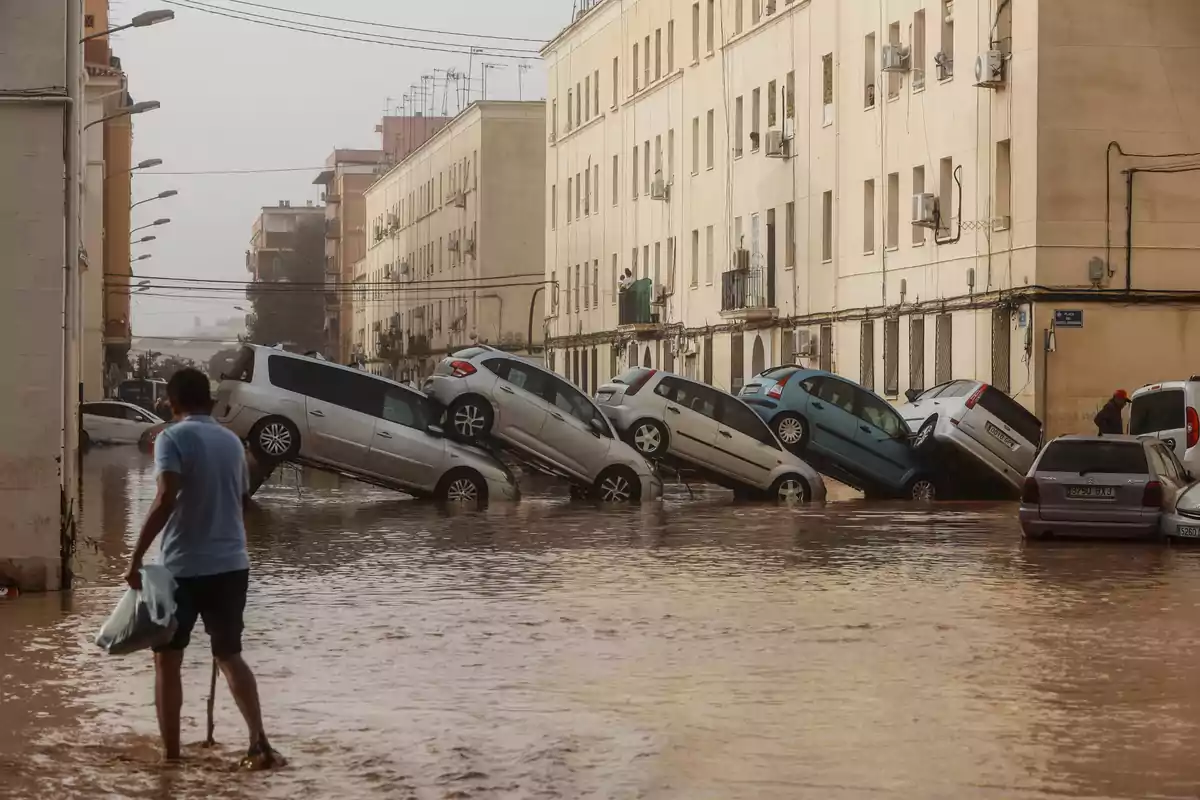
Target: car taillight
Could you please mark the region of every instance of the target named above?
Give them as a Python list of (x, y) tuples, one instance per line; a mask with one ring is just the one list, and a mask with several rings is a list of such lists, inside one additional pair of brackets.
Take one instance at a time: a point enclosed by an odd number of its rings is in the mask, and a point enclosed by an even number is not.
[(987, 384), (981, 384), (979, 388), (966, 400), (966, 407), (969, 409), (973, 409), (986, 391), (989, 388)]
[(450, 363), (451, 371), (452, 376), (458, 378), (464, 378), (476, 373), (477, 371), (474, 365), (466, 361), (457, 360)]
[(1040, 504), (1040, 491), (1039, 486), (1035, 478), (1028, 476), (1025, 480), (1022, 493), (1021, 502), (1028, 505), (1036, 505)]
[(767, 395), (774, 399), (780, 399), (783, 393), (784, 388), (787, 381), (787, 377), (784, 377), (768, 390)]
[(1157, 481), (1149, 481), (1145, 487), (1142, 502), (1143, 507), (1161, 507), (1163, 500), (1163, 488), (1161, 483)]
[(651, 369), (645, 372), (628, 387), (625, 392), (625, 396), (635, 396), (645, 384), (656, 374), (657, 370)]
[(1194, 447), (1200, 440), (1200, 416), (1195, 408), (1189, 407), (1186, 410), (1186, 439), (1188, 448)]

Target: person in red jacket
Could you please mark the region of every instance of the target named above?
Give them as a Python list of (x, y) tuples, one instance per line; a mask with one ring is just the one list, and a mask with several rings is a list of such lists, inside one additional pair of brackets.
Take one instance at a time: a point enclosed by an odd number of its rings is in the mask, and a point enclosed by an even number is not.
[(1122, 410), (1130, 401), (1127, 392), (1119, 388), (1094, 417), (1094, 422), (1100, 435), (1119, 435), (1124, 433), (1124, 427), (1122, 415)]

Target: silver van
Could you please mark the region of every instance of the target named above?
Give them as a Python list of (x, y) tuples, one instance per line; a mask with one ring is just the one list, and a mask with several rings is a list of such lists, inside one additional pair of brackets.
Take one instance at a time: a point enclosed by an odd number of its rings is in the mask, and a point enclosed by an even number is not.
[(491, 500), (516, 500), (520, 494), (510, 471), (489, 453), (445, 439), (436, 424), (440, 413), (421, 392), (359, 370), (265, 346), (249, 345), (243, 348), (230, 373), (223, 376), (216, 396), (214, 418), (247, 441), (253, 455), (263, 463), (293, 461), (339, 472), (361, 481), (421, 497), (482, 508)]
[(1141, 387), (1132, 394), (1129, 418), (1129, 431), (1130, 435), (1154, 437), (1163, 440), (1187, 469), (1193, 474), (1200, 475), (1200, 413), (1200, 375), (1184, 381), (1162, 382)]

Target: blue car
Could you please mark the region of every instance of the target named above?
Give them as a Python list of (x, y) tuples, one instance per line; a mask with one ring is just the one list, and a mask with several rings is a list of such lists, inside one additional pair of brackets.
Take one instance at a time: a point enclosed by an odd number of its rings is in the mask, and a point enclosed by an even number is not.
[(919, 500), (937, 500), (941, 481), (932, 465), (925, 465), (912, 445), (913, 434), (904, 420), (887, 401), (861, 386), (831, 373), (791, 366), (769, 368), (745, 384), (739, 397), (754, 409), (786, 447), (829, 476), (861, 490), (869, 496), (898, 497)]

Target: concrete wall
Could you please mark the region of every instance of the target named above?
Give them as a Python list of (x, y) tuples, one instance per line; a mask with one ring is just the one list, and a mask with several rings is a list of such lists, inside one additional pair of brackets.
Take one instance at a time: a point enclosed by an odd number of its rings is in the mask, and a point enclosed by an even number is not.
[[(0, 420), (0, 554), (0, 578), (11, 579), (28, 588), (58, 588), (60, 579), (61, 485), (60, 462), (63, 456), (64, 383), (63, 368), (64, 209), (63, 110), (59, 106), (0, 103), (0, 183), (21, 189), (0, 197), (0, 244), (5, 254), (5, 291), (0, 294), (0, 332), (7, 343)], [(0, 70), (6, 89), (62, 86), (69, 81), (65, 72), (66, 8), (65, 3), (7, 3), (0, 6)]]
[[(107, 283), (104, 312), (106, 359), (117, 363), (124, 374), (126, 358), (131, 342), (132, 326), (130, 292), (131, 257), (132, 151), (132, 118), (124, 117), (104, 123), (105, 151), (104, 211), (105, 247), (104, 260)], [(140, 245), (139, 253), (151, 251), (148, 245)], [(147, 229), (137, 235), (152, 234), (155, 229)]]

